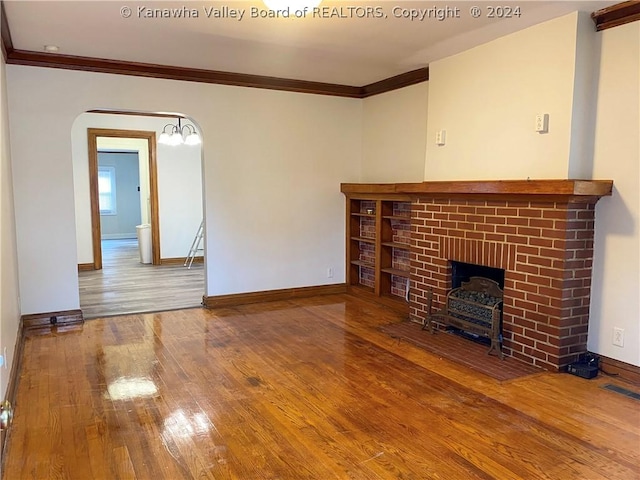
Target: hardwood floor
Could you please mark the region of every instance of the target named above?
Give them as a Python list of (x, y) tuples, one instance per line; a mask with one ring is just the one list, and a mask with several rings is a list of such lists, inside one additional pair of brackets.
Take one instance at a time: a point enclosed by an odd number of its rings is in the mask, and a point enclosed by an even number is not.
[(403, 320), (399, 314), (345, 294), (213, 310), (195, 309), (91, 320), (80, 326), (55, 333), (28, 333), (4, 471), (4, 479), (379, 479), (530, 479), (631, 480), (640, 478), (640, 402), (601, 388), (606, 383), (625, 384), (610, 378), (583, 379), (566, 374), (541, 373), (503, 383), (381, 333), (378, 326)]
[(79, 272), (80, 304), (85, 319), (102, 316), (189, 308), (200, 306), (205, 292), (204, 281), (204, 264), (194, 262), (190, 270), (181, 265), (163, 265), (157, 266), (140, 263), (137, 242), (134, 238), (122, 240), (102, 240), (103, 270)]

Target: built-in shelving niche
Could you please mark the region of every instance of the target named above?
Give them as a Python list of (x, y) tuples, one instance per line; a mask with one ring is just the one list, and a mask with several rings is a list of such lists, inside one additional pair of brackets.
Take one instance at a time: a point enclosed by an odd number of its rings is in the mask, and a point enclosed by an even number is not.
[(347, 254), (348, 284), (368, 291), (378, 296), (388, 297), (400, 301), (405, 301), (409, 282), (410, 252), (410, 226), (411, 204), (408, 199), (390, 199), (348, 198), (348, 211)]

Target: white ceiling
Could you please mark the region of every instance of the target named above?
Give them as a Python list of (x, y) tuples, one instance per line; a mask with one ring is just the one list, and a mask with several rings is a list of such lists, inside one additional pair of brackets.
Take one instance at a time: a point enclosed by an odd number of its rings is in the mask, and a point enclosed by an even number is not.
[[(265, 9), (261, 0), (192, 1), (156, 1), (140, 2), (127, 0), (109, 1), (10, 1), (4, 1), (14, 49), (42, 52), (44, 45), (57, 45), (62, 54), (279, 77), (357, 86), (361, 86), (428, 65), (432, 61), (464, 50), (526, 27), (578, 10), (591, 12), (616, 3), (611, 1), (454, 1), (449, 3), (428, 1), (347, 1), (325, 0), (321, 6), (330, 8), (342, 7), (342, 14), (352, 18), (315, 18), (309, 13), (306, 18), (250, 18), (250, 7)], [(460, 18), (415, 20), (394, 17), (403, 9), (427, 9), (435, 6), (459, 8)], [(197, 10), (199, 18), (140, 18), (147, 8), (184, 8)], [(520, 7), (520, 17), (498, 19), (486, 17), (490, 5)], [(206, 15), (212, 7), (220, 11), (224, 8), (246, 11), (242, 20), (230, 18), (216, 19)], [(357, 18), (363, 7), (377, 7), (387, 18)], [(472, 18), (470, 8), (480, 6), (483, 13), (480, 18)], [(120, 12), (124, 6), (131, 8), (132, 17), (124, 18)]]

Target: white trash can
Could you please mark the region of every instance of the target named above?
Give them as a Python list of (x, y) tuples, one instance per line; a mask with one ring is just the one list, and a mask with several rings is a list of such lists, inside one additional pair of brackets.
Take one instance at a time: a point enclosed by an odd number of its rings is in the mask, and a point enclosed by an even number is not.
[(136, 226), (138, 243), (139, 248), (140, 262), (143, 264), (151, 264), (152, 262), (151, 228), (151, 224), (144, 224)]

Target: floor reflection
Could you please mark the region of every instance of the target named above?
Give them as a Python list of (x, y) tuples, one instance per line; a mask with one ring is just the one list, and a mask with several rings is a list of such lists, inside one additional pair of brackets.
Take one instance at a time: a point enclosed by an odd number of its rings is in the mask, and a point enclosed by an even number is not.
[(114, 401), (121, 400), (130, 400), (140, 398), (152, 397), (158, 394), (158, 390), (156, 384), (148, 378), (132, 377), (134, 378), (121, 377), (112, 382), (107, 385), (107, 397)]
[(184, 438), (188, 438), (205, 435), (209, 432), (211, 425), (205, 413), (199, 412), (192, 414), (186, 414), (183, 409), (178, 409), (166, 418), (164, 421), (163, 437), (169, 435), (175, 439)]
[[(119, 344), (103, 345), (98, 352), (98, 360), (102, 367), (106, 388), (105, 397), (115, 401), (133, 400), (139, 398), (149, 398), (160, 394), (157, 382), (153, 379), (157, 378), (159, 362), (157, 358), (158, 350), (162, 344), (162, 324), (158, 317), (152, 314), (141, 315), (141, 320), (119, 326), (126, 331), (128, 342)], [(114, 331), (110, 329), (103, 332), (106, 344)]]

